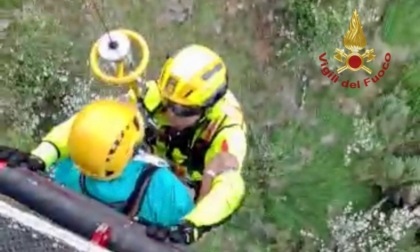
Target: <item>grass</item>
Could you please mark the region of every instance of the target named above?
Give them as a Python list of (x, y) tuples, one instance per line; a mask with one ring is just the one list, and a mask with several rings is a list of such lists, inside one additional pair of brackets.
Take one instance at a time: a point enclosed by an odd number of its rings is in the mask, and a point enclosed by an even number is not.
[(403, 46), (414, 46), (418, 47), (417, 42), (412, 38), (418, 37), (420, 33), (420, 29), (416, 28), (411, 21), (417, 19), (420, 15), (420, 13), (413, 10), (415, 3), (414, 1), (410, 1), (404, 4), (401, 4), (401, 1), (396, 1), (390, 5), (386, 14), (387, 16), (383, 31), (385, 40), (390, 44), (394, 45)]
[[(321, 87), (322, 78), (313, 62), (318, 52), (337, 47), (347, 23), (333, 16), (325, 6), (319, 6), (316, 13), (321, 17), (318, 33), (307, 32), (314, 19), (299, 24), (300, 39), (317, 43), (309, 48), (307, 44), (301, 45), (296, 41), (286, 50), (283, 43), (286, 39), (276, 35), (288, 15), (293, 17), (293, 10), (263, 1), (243, 1), (241, 6), (238, 1), (202, 1), (188, 7), (188, 1), (181, 1), (193, 15), (182, 23), (164, 21), (167, 7), (180, 7), (165, 1), (82, 1), (64, 0), (58, 5), (53, 0), (26, 0), (22, 14), (11, 27), (3, 48), (16, 48), (23, 56), (32, 53), (35, 59), (47, 51), (60, 56), (64, 47), (68, 55), (56, 58), (58, 66), (65, 66), (73, 75), (86, 77), (89, 72), (85, 65), (91, 43), (105, 31), (91, 3), (96, 3), (101, 14), (111, 28), (123, 27), (139, 31), (149, 43), (152, 58), (148, 74), (151, 79), (156, 75), (167, 54), (189, 43), (202, 43), (218, 51), (226, 60), (229, 69), (232, 90), (238, 95), (244, 106), (250, 125), (250, 151), (245, 172), (248, 184), (248, 196), (240, 212), (227, 224), (211, 234), (197, 245), (199, 251), (297, 251), (300, 229), (310, 230), (320, 236), (328, 238), (329, 232), (326, 222), (329, 217), (339, 212), (350, 201), (355, 202), (357, 210), (367, 208), (376, 200), (368, 184), (360, 182), (355, 173), (356, 165), (344, 166), (345, 149), (354, 139), (353, 116), (350, 112), (354, 102), (361, 103), (363, 110), (368, 110), (375, 100), (367, 95), (371, 90), (345, 90), (336, 86)], [(394, 45), (412, 45), (417, 39), (418, 27), (409, 26), (412, 15), (418, 15), (409, 5), (401, 5), (401, 1), (396, 1), (387, 10), (386, 28), (384, 34), (386, 41)], [(304, 109), (300, 111), (295, 101), (300, 99), (299, 90), (302, 83), (298, 79), (307, 65), (311, 82)], [(11, 137), (0, 134), (9, 144), (29, 149), (34, 144), (29, 144), (15, 134)], [(310, 1), (301, 1), (298, 9), (305, 13), (304, 17), (310, 15)], [(19, 2), (2, 0), (0, 8), (18, 7)], [(347, 1), (334, 1), (335, 9), (344, 12)], [(281, 49), (288, 51), (282, 56), (274, 56)], [(340, 98), (350, 102), (338, 107)], [(279, 16), (277, 20), (269, 17), (270, 11)], [(411, 76), (412, 87), (416, 86), (415, 78)], [(382, 84), (395, 87), (394, 82)], [(396, 63), (394, 67), (400, 67), (403, 63)], [(417, 76), (418, 71), (414, 71), (412, 76)], [(381, 89), (378, 84), (373, 90)], [(96, 84), (96, 89), (104, 87)]]

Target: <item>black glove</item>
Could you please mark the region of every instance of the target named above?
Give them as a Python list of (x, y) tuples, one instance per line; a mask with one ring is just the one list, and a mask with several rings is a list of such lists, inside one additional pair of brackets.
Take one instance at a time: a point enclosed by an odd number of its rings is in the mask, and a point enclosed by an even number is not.
[(171, 242), (176, 243), (191, 244), (199, 240), (203, 234), (204, 230), (198, 227), (197, 227), (192, 223), (188, 221), (184, 221), (184, 222), (178, 225), (171, 228), (170, 227), (169, 234), (169, 238)]
[(154, 239), (162, 242), (169, 238), (170, 241), (174, 243), (180, 243), (188, 245), (197, 241), (201, 237), (203, 233), (202, 229), (198, 228), (190, 222), (184, 220), (184, 222), (176, 226), (169, 228), (160, 227), (151, 225), (146, 227), (146, 232), (147, 236)]
[(8, 167), (13, 168), (20, 167), (24, 167), (29, 169), (33, 171), (45, 171), (45, 163), (39, 158), (29, 153), (21, 151), (17, 149), (5, 146), (0, 146), (0, 161), (2, 161), (6, 162)]
[(169, 233), (169, 229), (152, 225), (146, 227), (146, 235), (149, 237), (162, 242), (166, 240), (168, 237)]

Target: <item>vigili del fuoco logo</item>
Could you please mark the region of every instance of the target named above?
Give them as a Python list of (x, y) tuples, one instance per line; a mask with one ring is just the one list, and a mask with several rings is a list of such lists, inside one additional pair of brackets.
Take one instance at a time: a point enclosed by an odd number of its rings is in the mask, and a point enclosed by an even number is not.
[(344, 64), (336, 70), (336, 72), (328, 68), (328, 61), (325, 57), (327, 52), (325, 52), (318, 57), (321, 62), (321, 73), (328, 78), (334, 83), (337, 83), (340, 79), (340, 74), (346, 70), (350, 70), (354, 72), (362, 70), (371, 76), (362, 80), (358, 80), (355, 82), (350, 82), (350, 80), (342, 80), (340, 84), (344, 87), (355, 88), (361, 88), (363, 85), (367, 87), (370, 83), (377, 83), (382, 78), (389, 67), (391, 59), (391, 55), (388, 51), (385, 55), (381, 69), (376, 74), (372, 76), (372, 71), (366, 63), (373, 61), (376, 57), (374, 53), (374, 49), (365, 49), (367, 44), (362, 25), (357, 11), (355, 9), (350, 20), (349, 28), (345, 35), (344, 34), (343, 43), (344, 47), (348, 50), (336, 48), (334, 59)]

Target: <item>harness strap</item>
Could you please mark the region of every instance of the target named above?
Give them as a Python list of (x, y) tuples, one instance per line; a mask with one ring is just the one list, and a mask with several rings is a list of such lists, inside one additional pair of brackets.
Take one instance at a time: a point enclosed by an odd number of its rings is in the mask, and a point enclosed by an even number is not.
[(134, 190), (130, 195), (126, 201), (123, 201), (111, 203), (105, 203), (90, 193), (87, 188), (86, 183), (86, 176), (82, 175), (79, 178), (79, 184), (83, 193), (87, 196), (96, 200), (110, 207), (115, 208), (122, 209), (122, 213), (126, 215), (131, 219), (134, 219), (136, 216), (143, 203), (145, 194), (150, 182), (152, 176), (160, 167), (150, 164), (148, 164), (142, 174), (137, 178)]
[(150, 183), (150, 180), (152, 176), (160, 167), (150, 164), (148, 164), (143, 172), (137, 179), (135, 187), (133, 191), (127, 200), (126, 204), (123, 209), (122, 212), (128, 216), (131, 219), (135, 218), (144, 201), (144, 197)]

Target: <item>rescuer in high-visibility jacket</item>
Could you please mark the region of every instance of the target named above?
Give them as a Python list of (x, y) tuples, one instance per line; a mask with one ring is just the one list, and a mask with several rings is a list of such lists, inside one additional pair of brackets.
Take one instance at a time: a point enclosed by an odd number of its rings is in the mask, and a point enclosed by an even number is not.
[[(172, 228), (168, 237), (174, 242), (191, 243), (199, 239), (204, 232), (221, 223), (233, 214), (240, 207), (245, 191), (245, 185), (241, 172), (247, 149), (246, 134), (246, 127), (240, 104), (228, 88), (228, 79), (226, 65), (218, 54), (206, 47), (199, 45), (189, 45), (167, 59), (162, 69), (160, 77), (157, 81), (148, 81), (146, 90), (142, 90), (143, 96), (141, 100), (149, 115), (157, 125), (157, 134), (153, 141), (149, 142), (155, 155), (165, 158), (171, 162), (175, 173), (184, 180), (188, 180), (196, 192), (196, 207), (184, 217), (182, 223)], [(57, 126), (45, 137), (40, 145), (31, 153), (38, 157), (48, 166), (57, 160), (68, 155), (68, 137), (65, 133), (71, 124), (66, 122)], [(131, 91), (126, 98), (132, 102), (138, 101)]]
[[(0, 146), (0, 160), (6, 160), (9, 167), (26, 166), (33, 170), (41, 170), (49, 173), (53, 181), (67, 188), (90, 197), (127, 215), (132, 219), (143, 224), (169, 228), (180, 223), (183, 217), (193, 209), (194, 203), (189, 191), (181, 181), (174, 174), (166, 161), (136, 148), (136, 146), (142, 142), (144, 134), (144, 126), (143, 119), (135, 105), (111, 100), (99, 100), (87, 105), (77, 114), (62, 124), (58, 135), (53, 135), (58, 132), (54, 131), (46, 137), (65, 142), (65, 148), (55, 149), (55, 144), (42, 143), (39, 150), (46, 154), (55, 152), (58, 158), (44, 159), (45, 161), (29, 154), (9, 147)], [(53, 147), (54, 151), (47, 149)]]

